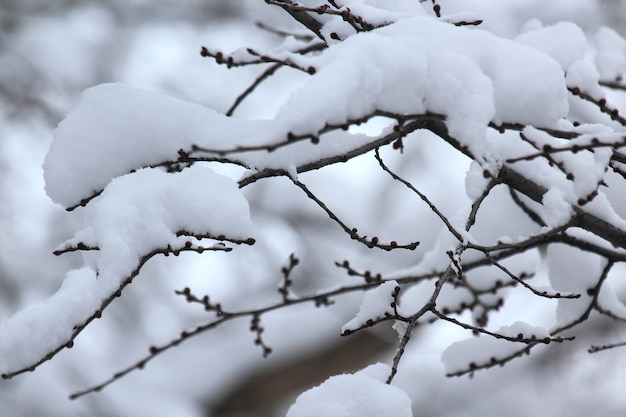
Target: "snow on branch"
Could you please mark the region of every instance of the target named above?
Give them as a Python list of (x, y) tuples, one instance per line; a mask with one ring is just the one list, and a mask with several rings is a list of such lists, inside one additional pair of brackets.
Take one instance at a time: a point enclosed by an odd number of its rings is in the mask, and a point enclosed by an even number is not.
[[(589, 60), (587, 36), (577, 26), (565, 23), (529, 31), (516, 39), (504, 39), (475, 27), (481, 20), (469, 15), (445, 16), (435, 0), (427, 13), (426, 7), (374, 6), (348, 0), (313, 5), (287, 0), (269, 0), (314, 33), (315, 37), (292, 37), (273, 50), (242, 49), (229, 53), (203, 46), (200, 53), (235, 71), (241, 66), (260, 65), (264, 70), (236, 99), (225, 115), (196, 104), (118, 84), (105, 84), (85, 90), (79, 104), (58, 127), (43, 167), (47, 192), (52, 200), (85, 216), (86, 226), (54, 252), (92, 251), (96, 259), (68, 275), (59, 292), (40, 308), (18, 313), (0, 329), (0, 369), (6, 378), (31, 370), (73, 344), (75, 337), (115, 299), (154, 254), (176, 255), (183, 251), (231, 251), (229, 244), (255, 244), (248, 202), (240, 190), (268, 177), (286, 177), (348, 238), (361, 244), (360, 249), (377, 248), (395, 254), (418, 249), (420, 232), (405, 243), (383, 240), (388, 234), (383, 223), (375, 236), (367, 237), (304, 184), (297, 176), (370, 153), (388, 184), (428, 207), (441, 233), (423, 255), (416, 256), (412, 268), (389, 272), (362, 270), (349, 260), (335, 262), (338, 269), (362, 282), (295, 295), (293, 271), (302, 260), (293, 254), (281, 270), (276, 301), (257, 308), (225, 308), (207, 294), (200, 296), (188, 287), (174, 292), (187, 302), (204, 308), (206, 321), (173, 337), (168, 343), (150, 347), (147, 355), (102, 383), (74, 394), (74, 398), (102, 389), (183, 342), (234, 319), (245, 318), (265, 357), (272, 351), (263, 338), (262, 318), (265, 313), (304, 303), (328, 306), (346, 294), (364, 292), (361, 306), (341, 331), (344, 336), (391, 321), (400, 337), (391, 367), (376, 367), (377, 381), (356, 375), (337, 377), (301, 396), (288, 415), (303, 417), (322, 391), (347, 389), (349, 382), (362, 386), (358, 393), (387, 389), (392, 399), (398, 394), (391, 385), (416, 327), (441, 321), (479, 336), (451, 345), (442, 356), (448, 375), (464, 375), (506, 363), (540, 345), (573, 340), (564, 335), (596, 313), (618, 321), (626, 319), (626, 309), (606, 282), (614, 264), (626, 261), (626, 221), (612, 206), (607, 188), (626, 179), (625, 122), (617, 106), (605, 99), (605, 88), (621, 89), (626, 63), (610, 59), (623, 47), (618, 34), (602, 32), (595, 41), (599, 52), (595, 63)], [(464, 180), (468, 199), (457, 199), (452, 213), (396, 167), (425, 137), (441, 140), (472, 162)], [(236, 108), (270, 77), (279, 76), (282, 68), (303, 71), (306, 77), (271, 120), (250, 120), (233, 117)], [(507, 302), (507, 294), (520, 287), (537, 301), (557, 300), (556, 326), (550, 330), (520, 321), (496, 330), (487, 328), (490, 316)], [(203, 166), (205, 162), (233, 164), (246, 170), (237, 183)], [(384, 127), (374, 134), (354, 133), (374, 119), (385, 121)], [(368, 415), (360, 405), (342, 415)], [(508, 223), (492, 227), (489, 220), (505, 216)], [(549, 275), (549, 286), (536, 283), (541, 272)], [(407, 412), (400, 395), (397, 416)], [(496, 227), (516, 232), (510, 237)]]

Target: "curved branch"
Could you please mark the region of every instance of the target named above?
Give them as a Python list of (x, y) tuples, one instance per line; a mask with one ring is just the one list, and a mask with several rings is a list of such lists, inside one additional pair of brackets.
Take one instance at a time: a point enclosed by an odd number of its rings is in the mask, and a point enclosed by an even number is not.
[(99, 308), (82, 322), (74, 327), (73, 331), (67, 341), (59, 345), (33, 364), (26, 366), (15, 371), (5, 373), (1, 375), (2, 379), (9, 379), (26, 372), (31, 372), (44, 363), (50, 360), (65, 348), (71, 348), (77, 336), (94, 320), (100, 318), (103, 312), (114, 300), (122, 295), (122, 291), (127, 287), (140, 272), (144, 265), (153, 257), (157, 255), (169, 256), (170, 254), (177, 256), (182, 252), (191, 251), (199, 253), (206, 251), (221, 251), (228, 252), (233, 249), (221, 243), (213, 246), (204, 246), (194, 245), (190, 242), (186, 242), (182, 248), (175, 248), (169, 247), (156, 249), (141, 257), (136, 267), (119, 285), (116, 290), (102, 301)]

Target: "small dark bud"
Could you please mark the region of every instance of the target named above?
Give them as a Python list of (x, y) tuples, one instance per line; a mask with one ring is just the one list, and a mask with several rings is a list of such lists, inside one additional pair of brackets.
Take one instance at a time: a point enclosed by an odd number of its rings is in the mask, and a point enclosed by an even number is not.
[(306, 71), (307, 71), (308, 74), (312, 75), (316, 73), (316, 69), (312, 66), (309, 66)]
[(340, 40), (340, 38), (336, 32), (331, 32), (330, 34), (330, 38), (334, 40)]

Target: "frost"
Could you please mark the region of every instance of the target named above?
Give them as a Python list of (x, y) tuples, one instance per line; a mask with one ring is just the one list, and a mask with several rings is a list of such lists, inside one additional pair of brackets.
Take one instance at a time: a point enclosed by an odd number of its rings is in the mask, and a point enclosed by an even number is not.
[(398, 388), (384, 382), (391, 371), (388, 365), (377, 363), (353, 374), (347, 374), (330, 377), (324, 383), (301, 394), (287, 412), (287, 417), (378, 417), (383, 416), (406, 417), (412, 416), (411, 401), (405, 392)]
[(395, 280), (391, 280), (384, 283), (372, 290), (368, 291), (364, 294), (362, 303), (356, 316), (342, 327), (342, 332), (351, 331), (359, 328), (365, 325), (370, 320), (375, 321), (384, 317), (388, 314), (394, 314), (394, 306), (397, 293), (398, 284)]

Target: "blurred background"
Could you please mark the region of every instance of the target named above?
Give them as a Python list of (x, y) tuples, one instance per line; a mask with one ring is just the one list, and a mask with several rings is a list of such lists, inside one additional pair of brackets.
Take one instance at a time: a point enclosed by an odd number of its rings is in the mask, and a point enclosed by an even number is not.
[[(245, 189), (258, 230), (257, 246), (236, 248), (234, 252), (151, 260), (127, 291), (77, 339), (74, 349), (64, 351), (33, 373), (0, 383), (0, 416), (152, 416), (280, 416), (299, 393), (336, 373), (356, 371), (375, 361), (390, 362), (397, 337), (389, 328), (341, 339), (339, 328), (355, 314), (361, 299), (358, 295), (345, 296), (332, 307), (299, 306), (263, 316), (264, 340), (275, 352), (264, 360), (246, 320), (235, 322), (186, 342), (99, 393), (70, 402), (67, 394), (105, 379), (144, 356), (149, 346), (167, 342), (185, 328), (203, 323), (203, 310), (187, 304), (173, 292), (188, 286), (201, 295), (206, 293), (228, 307), (258, 306), (276, 299), (281, 267), (293, 251), (303, 261), (294, 273), (294, 291), (304, 293), (356, 281), (335, 267), (333, 262), (348, 259), (360, 268), (385, 273), (415, 264), (432, 246), (441, 227), (427, 207), (390, 184), (370, 156), (300, 177), (342, 218), (369, 236), (382, 232), (399, 241), (423, 241), (417, 252), (380, 254), (355, 244), (287, 180), (264, 180)], [(81, 264), (80, 253), (54, 257), (51, 252), (80, 226), (80, 216), (51, 203), (45, 194), (41, 166), (57, 124), (78, 101), (82, 90), (100, 83), (118, 81), (200, 103), (224, 112), (264, 68), (227, 69), (199, 56), (201, 45), (229, 51), (242, 46), (271, 47), (280, 44), (283, 38), (256, 25), (260, 21), (272, 27), (303, 32), (286, 13), (259, 0), (0, 0), (0, 321), (49, 297), (59, 286), (66, 271)], [(575, 343), (539, 350), (504, 367), (479, 373), (473, 378), (446, 379), (439, 357), (446, 346), (469, 335), (441, 324), (417, 330), (395, 381), (412, 396), (415, 416), (526, 416), (531, 414), (581, 416), (620, 416), (626, 414), (626, 354), (621, 349), (590, 356), (585, 352), (589, 344), (624, 336), (625, 331), (606, 321), (590, 320)], [(547, 2), (531, 0), (441, 0), (444, 14), (470, 10), (484, 19), (483, 28), (505, 37), (515, 37), (531, 18), (549, 24), (564, 20), (575, 21), (590, 35), (604, 25), (626, 35), (626, 0), (562, 0)], [(446, 212), (453, 214), (459, 200), (465, 200), (464, 178), (469, 162), (434, 139), (409, 145), (405, 155), (393, 162)], [(298, 72), (285, 70), (258, 90), (235, 113), (237, 117), (269, 119), (303, 78)], [(503, 324), (524, 317), (549, 324), (555, 305), (547, 302), (528, 308), (528, 298), (514, 296), (496, 320)]]

